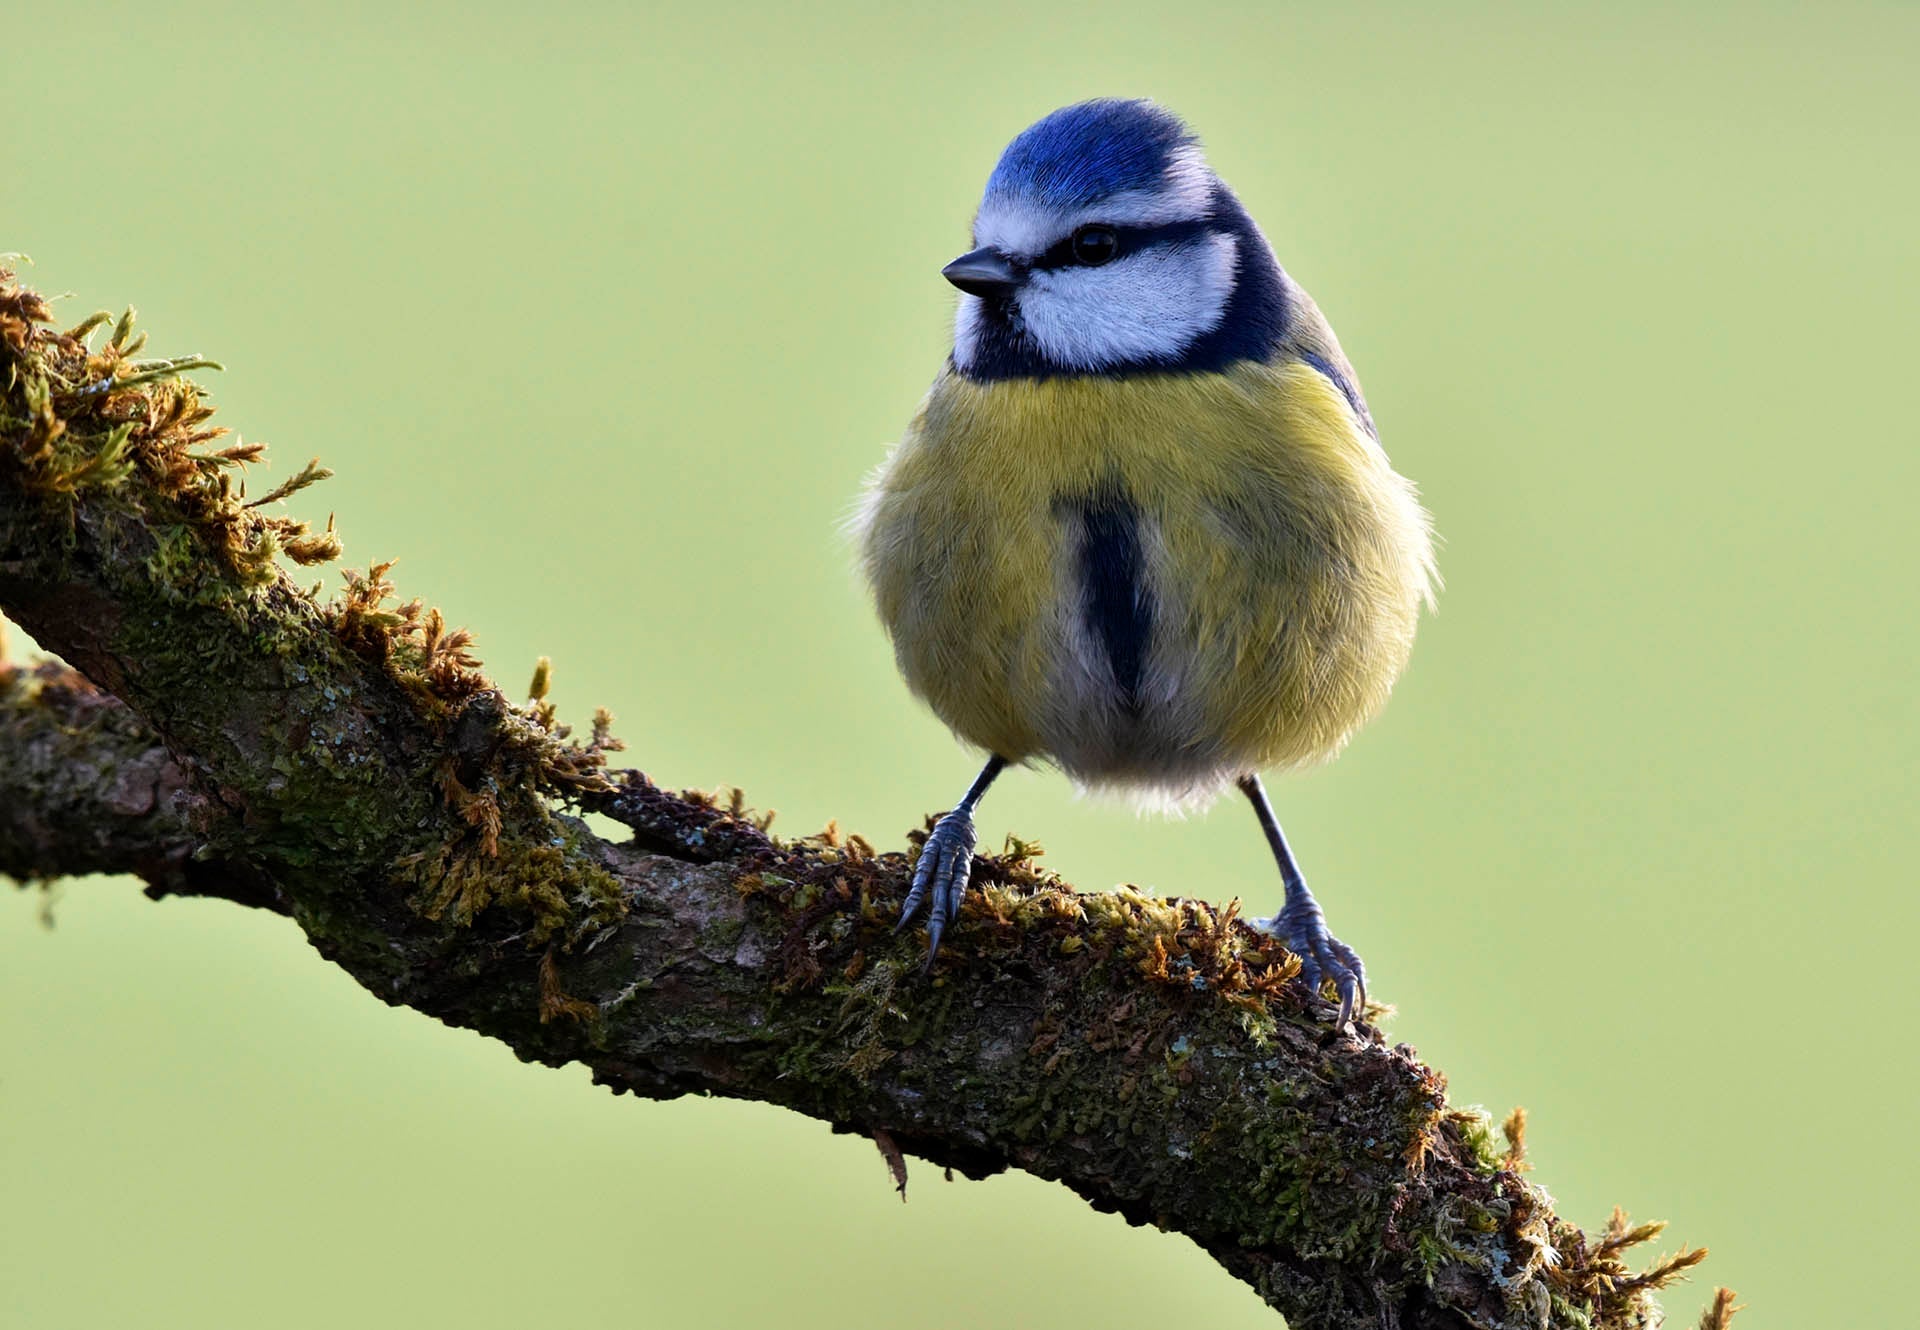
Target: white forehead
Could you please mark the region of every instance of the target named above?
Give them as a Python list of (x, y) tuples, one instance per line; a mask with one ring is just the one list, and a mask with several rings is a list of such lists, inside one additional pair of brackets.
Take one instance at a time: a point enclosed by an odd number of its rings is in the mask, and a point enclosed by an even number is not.
[(1214, 178), (1197, 145), (1179, 149), (1171, 158), (1162, 179), (1154, 189), (1125, 191), (1088, 206), (1062, 207), (1025, 193), (1009, 195), (990, 194), (982, 203), (974, 223), (974, 244), (978, 247), (991, 247), (1007, 255), (1030, 258), (1040, 254), (1084, 224), (1095, 222), (1125, 226), (1152, 226), (1204, 218), (1209, 212)]

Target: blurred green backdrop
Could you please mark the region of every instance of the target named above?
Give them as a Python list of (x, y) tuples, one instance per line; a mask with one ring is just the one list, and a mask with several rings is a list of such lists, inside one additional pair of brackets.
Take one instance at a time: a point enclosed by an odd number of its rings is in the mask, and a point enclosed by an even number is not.
[[(963, 787), (973, 764), (898, 685), (837, 526), (944, 355), (952, 296), (939, 276), (1003, 141), (1052, 106), (1095, 93), (1152, 94), (1185, 114), (1347, 342), (1394, 456), (1439, 515), (1448, 588), (1392, 708), (1334, 768), (1277, 782), (1281, 813), (1340, 932), (1363, 950), (1403, 1038), (1449, 1072), (1457, 1101), (1531, 1108), (1538, 1177), (1586, 1224), (1620, 1202), (1715, 1250), (1702, 1281), (1669, 1299), (1679, 1324), (1723, 1281), (1755, 1305), (1743, 1327), (1879, 1322), (1912, 1239), (1912, 840), (1916, 753), (1913, 497), (1920, 474), (1909, 384), (1916, 338), (1920, 19), (1909, 5), (1671, 9), (1203, 4), (958, 9), (458, 4), (293, 11), (250, 5), (34, 6), (0, 8), (10, 106), (0, 149), (0, 249), (26, 250), (65, 315), (137, 302), (157, 352), (216, 355), (224, 422), (274, 444), (278, 474), (317, 452), (340, 473), (299, 510), (338, 510), (352, 563), (397, 556), (402, 584), (470, 627), (510, 688), (551, 653), (564, 711), (611, 705), (636, 762), (668, 783), (739, 783), (791, 833), (837, 819), (889, 843)], [(1127, 1227), (1024, 1175), (949, 1186), (921, 1167), (903, 1209), (871, 1144), (759, 1105), (621, 1100), (361, 993), (283, 922), (211, 902), (148, 903), (124, 880), (66, 885), (44, 930), (36, 893), (0, 892), (0, 1323), (50, 1327), (1272, 1325), (1268, 1313), (1182, 1239)], [(1069, 878), (1272, 904), (1278, 886), (1241, 808), (1170, 824), (1075, 800), (1058, 777), (1009, 779), (986, 804), (982, 836), (1036, 835)]]

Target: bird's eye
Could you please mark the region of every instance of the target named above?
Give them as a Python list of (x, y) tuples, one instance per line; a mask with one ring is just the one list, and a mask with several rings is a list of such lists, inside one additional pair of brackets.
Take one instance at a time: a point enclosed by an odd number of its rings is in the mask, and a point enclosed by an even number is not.
[(1114, 231), (1108, 227), (1095, 225), (1081, 228), (1073, 235), (1071, 243), (1073, 257), (1079, 263), (1086, 266), (1100, 266), (1115, 258), (1118, 246), (1118, 239)]

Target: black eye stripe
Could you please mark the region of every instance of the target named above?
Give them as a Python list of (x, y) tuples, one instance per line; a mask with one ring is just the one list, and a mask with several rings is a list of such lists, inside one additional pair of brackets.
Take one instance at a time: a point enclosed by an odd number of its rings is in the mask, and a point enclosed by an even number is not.
[[(1215, 229), (1209, 221), (1194, 220), (1169, 223), (1155, 226), (1122, 226), (1094, 222), (1087, 225), (1099, 225), (1112, 232), (1117, 242), (1112, 258), (1118, 259), (1140, 250), (1158, 245), (1178, 243), (1195, 239), (1210, 233)], [(1032, 271), (1048, 271), (1062, 268), (1084, 266), (1074, 256), (1074, 236), (1086, 227), (1080, 227), (1025, 265)]]

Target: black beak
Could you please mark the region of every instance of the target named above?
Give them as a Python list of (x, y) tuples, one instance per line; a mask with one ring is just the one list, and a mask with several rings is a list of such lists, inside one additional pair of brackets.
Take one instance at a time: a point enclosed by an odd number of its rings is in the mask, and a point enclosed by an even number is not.
[(1022, 280), (1021, 274), (1007, 258), (991, 247), (984, 247), (965, 254), (948, 263), (941, 271), (948, 281), (963, 292), (983, 297), (1003, 295), (1018, 287)]

